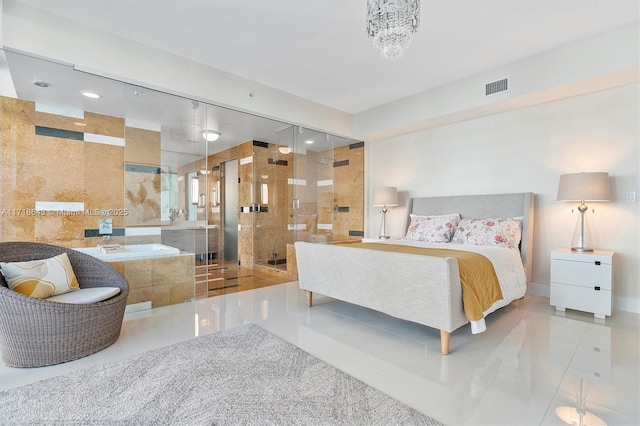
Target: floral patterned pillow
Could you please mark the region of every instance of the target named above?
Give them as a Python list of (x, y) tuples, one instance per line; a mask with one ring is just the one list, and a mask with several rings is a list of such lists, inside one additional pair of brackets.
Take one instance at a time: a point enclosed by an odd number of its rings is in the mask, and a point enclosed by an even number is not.
[(486, 219), (461, 219), (451, 241), (452, 243), (515, 248), (518, 248), (521, 238), (521, 226), (522, 218), (490, 218)]
[(460, 214), (455, 214), (432, 216), (423, 216), (410, 214), (410, 223), (406, 234), (405, 239), (409, 240), (431, 242), (450, 242), (451, 238), (454, 233), (460, 219)]

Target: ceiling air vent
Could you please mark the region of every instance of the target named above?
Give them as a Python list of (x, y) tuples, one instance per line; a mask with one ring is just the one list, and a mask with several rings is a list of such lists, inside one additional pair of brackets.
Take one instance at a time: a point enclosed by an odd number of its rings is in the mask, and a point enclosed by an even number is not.
[(488, 96), (504, 92), (509, 90), (509, 78), (505, 76), (505, 78), (485, 84), (485, 96)]

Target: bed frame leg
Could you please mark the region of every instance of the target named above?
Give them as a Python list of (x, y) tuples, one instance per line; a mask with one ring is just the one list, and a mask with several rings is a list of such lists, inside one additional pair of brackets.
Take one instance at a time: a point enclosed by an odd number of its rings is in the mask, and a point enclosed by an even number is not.
[(308, 291), (307, 289), (306, 294), (307, 306), (310, 307), (312, 307), (312, 291)]
[(442, 330), (440, 331), (441, 337), (441, 353), (444, 355), (448, 355), (449, 353), (450, 339), (450, 332), (447, 332)]

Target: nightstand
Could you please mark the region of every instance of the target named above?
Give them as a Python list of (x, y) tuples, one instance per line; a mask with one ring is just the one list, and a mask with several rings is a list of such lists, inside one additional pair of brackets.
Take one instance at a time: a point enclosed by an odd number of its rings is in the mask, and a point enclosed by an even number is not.
[(550, 302), (558, 311), (563, 311), (567, 308), (593, 313), (596, 318), (602, 319), (611, 315), (612, 303), (613, 269), (613, 252), (607, 251), (596, 251), (589, 253), (573, 252), (569, 249), (556, 249), (551, 252)]

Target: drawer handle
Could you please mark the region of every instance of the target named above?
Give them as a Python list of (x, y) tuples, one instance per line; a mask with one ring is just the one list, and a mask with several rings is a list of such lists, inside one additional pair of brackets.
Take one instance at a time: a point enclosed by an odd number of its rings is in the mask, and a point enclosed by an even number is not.
[(602, 265), (601, 264), (601, 261), (595, 261), (595, 265), (598, 266)]
[(600, 289), (600, 286), (596, 286), (595, 285), (594, 290), (599, 291), (600, 291), (601, 287)]

